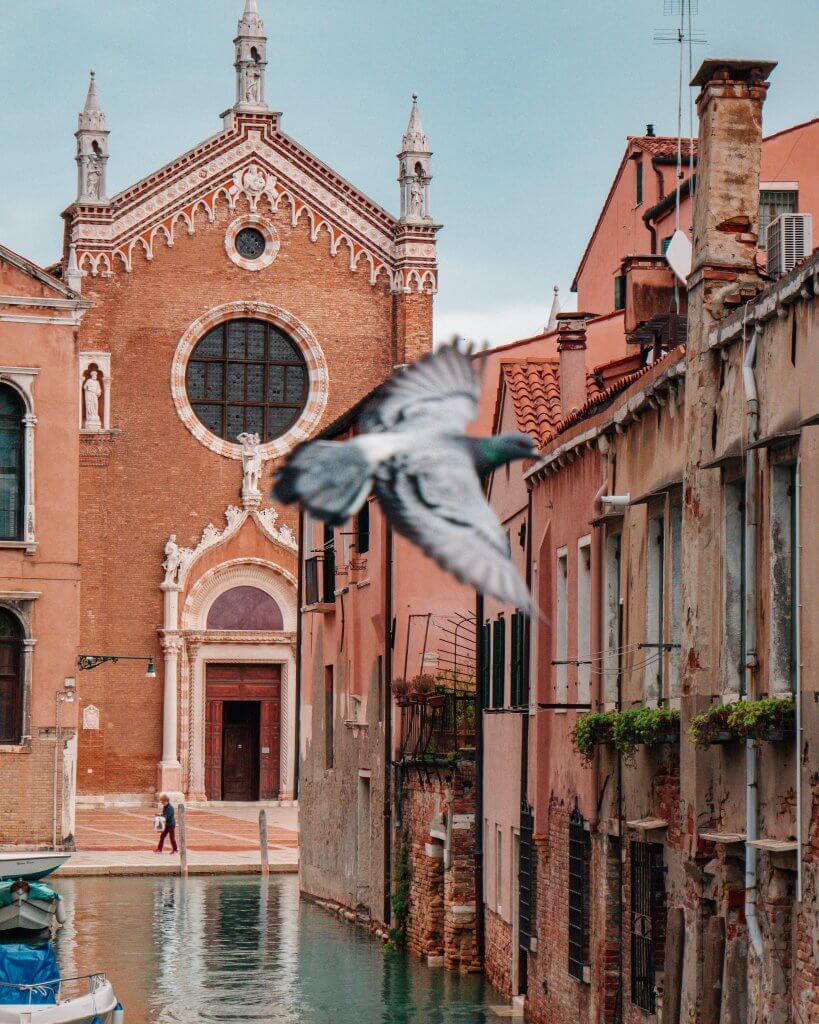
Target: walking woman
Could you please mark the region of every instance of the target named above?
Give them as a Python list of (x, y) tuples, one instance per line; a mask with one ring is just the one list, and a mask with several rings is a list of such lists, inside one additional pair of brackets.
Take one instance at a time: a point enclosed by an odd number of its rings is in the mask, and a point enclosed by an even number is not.
[(164, 819), (164, 827), (161, 833), (155, 853), (162, 853), (165, 838), (169, 837), (171, 845), (171, 854), (177, 853), (177, 845), (175, 837), (175, 813), (174, 808), (166, 794), (160, 795), (160, 801), (162, 805), (161, 815)]

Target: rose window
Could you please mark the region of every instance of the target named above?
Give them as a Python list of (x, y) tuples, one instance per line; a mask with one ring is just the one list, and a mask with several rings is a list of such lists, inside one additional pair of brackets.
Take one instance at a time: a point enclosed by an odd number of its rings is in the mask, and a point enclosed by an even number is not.
[(186, 372), (187, 395), (194, 413), (206, 428), (220, 438), (234, 442), (241, 433), (257, 433), (263, 444), (282, 435), (298, 420), (306, 404), (308, 392), (308, 373), (305, 361), (298, 347), (286, 334), (270, 323), (249, 319), (238, 319), (219, 324), (202, 337), (191, 353)]

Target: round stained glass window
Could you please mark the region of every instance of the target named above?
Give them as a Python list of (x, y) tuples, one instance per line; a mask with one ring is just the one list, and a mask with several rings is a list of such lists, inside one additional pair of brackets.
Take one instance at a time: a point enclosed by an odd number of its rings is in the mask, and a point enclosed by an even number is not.
[(308, 392), (308, 370), (300, 349), (286, 334), (270, 323), (249, 319), (238, 319), (219, 324), (202, 337), (192, 351), (186, 370), (187, 395), (194, 413), (208, 430), (218, 437), (234, 443), (241, 433), (257, 433), (263, 443), (283, 435), (299, 418), (306, 404)]
[(247, 227), (240, 230), (236, 236), (235, 241), (235, 248), (239, 255), (245, 259), (250, 260), (255, 260), (260, 258), (264, 253), (266, 246), (266, 241), (262, 231), (252, 227)]

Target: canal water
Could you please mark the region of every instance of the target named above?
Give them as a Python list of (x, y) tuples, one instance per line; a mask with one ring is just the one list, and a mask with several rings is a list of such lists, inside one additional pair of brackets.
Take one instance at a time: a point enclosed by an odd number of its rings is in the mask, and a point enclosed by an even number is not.
[(481, 977), (456, 975), (425, 965), (415, 958), (391, 953), (363, 931), (300, 899), (296, 875), (281, 875), (264, 884), (258, 877), (134, 878), (54, 879), (65, 902), (67, 921), (55, 942), (63, 976), (105, 971), (126, 1010), (126, 1024), (189, 1024), (235, 1022), (274, 1024), (477, 1024), (499, 1020), (488, 1007), (504, 1002)]

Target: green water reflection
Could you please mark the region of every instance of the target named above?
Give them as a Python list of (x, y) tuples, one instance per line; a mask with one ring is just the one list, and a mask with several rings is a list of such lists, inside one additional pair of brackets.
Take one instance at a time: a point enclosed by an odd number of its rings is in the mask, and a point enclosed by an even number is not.
[(407, 957), (385, 954), (382, 946), (352, 926), (299, 899), (296, 876), (278, 876), (265, 885), (257, 878), (208, 878), (56, 879), (66, 904), (67, 922), (57, 939), (58, 955), (64, 975), (104, 969), (125, 1007), (127, 1024), (197, 1024), (201, 1022), (262, 1022), (274, 1024), (470, 1024), (497, 1019), (488, 1008), (502, 1000), (480, 977), (453, 975)]

